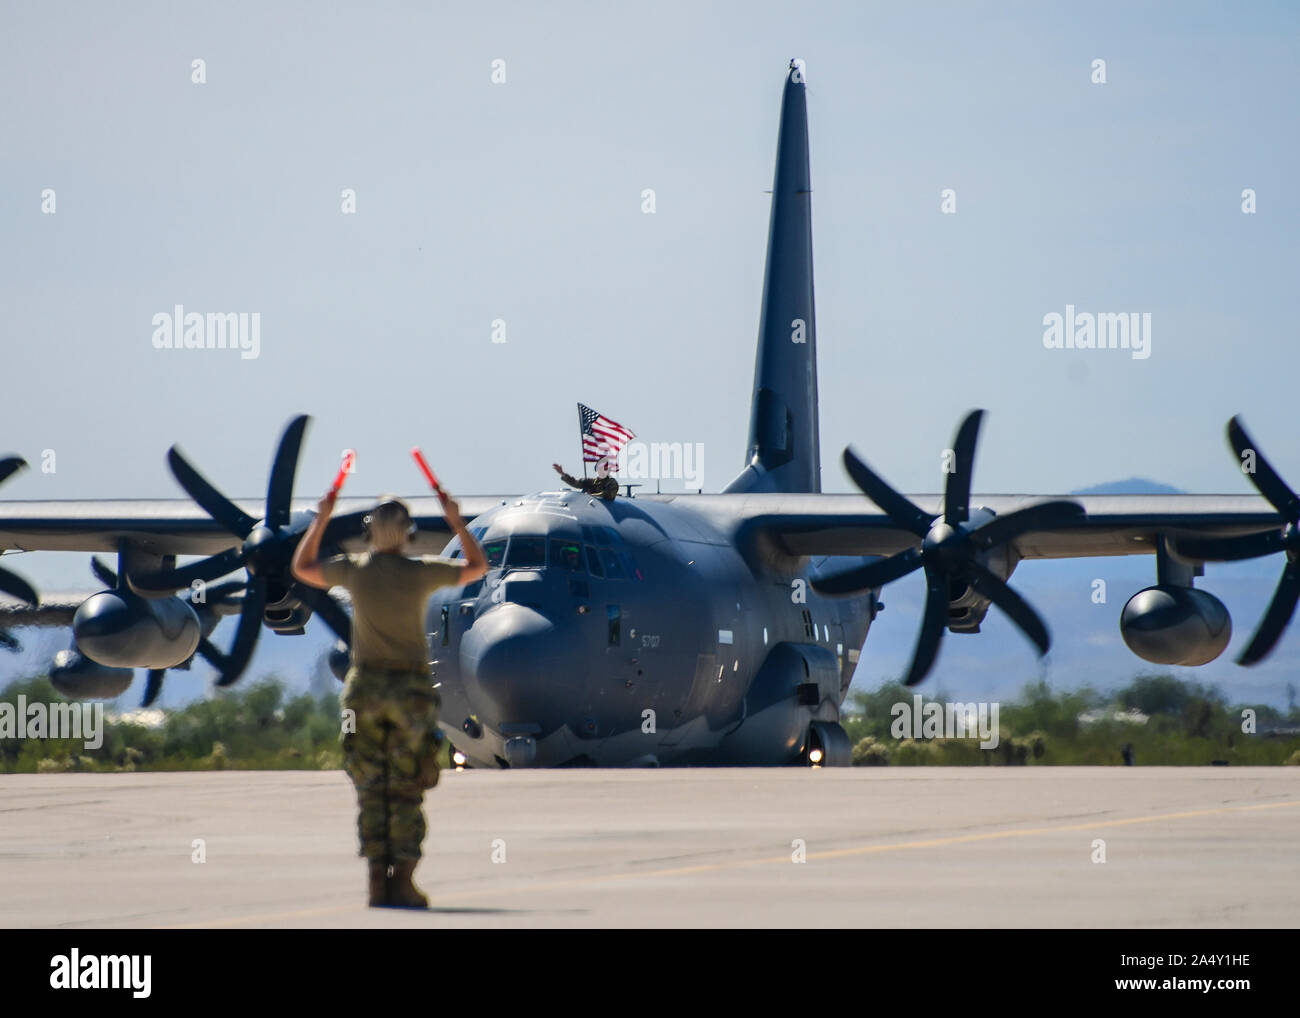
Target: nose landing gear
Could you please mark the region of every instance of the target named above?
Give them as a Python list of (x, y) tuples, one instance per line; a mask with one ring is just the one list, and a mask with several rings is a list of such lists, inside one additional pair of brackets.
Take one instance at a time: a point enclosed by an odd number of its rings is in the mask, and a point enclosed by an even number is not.
[(838, 767), (851, 765), (851, 746), (846, 732), (837, 722), (813, 721), (810, 726), (801, 757), (804, 764), (813, 768), (831, 766)]

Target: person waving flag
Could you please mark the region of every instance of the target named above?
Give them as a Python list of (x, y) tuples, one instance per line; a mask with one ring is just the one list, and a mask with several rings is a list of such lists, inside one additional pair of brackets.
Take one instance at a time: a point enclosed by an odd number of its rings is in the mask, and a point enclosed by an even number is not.
[[(609, 472), (615, 472), (618, 458), (623, 449), (635, 435), (631, 430), (579, 402), (578, 406), (584, 463), (605, 463)], [(598, 476), (602, 471), (598, 468)]]

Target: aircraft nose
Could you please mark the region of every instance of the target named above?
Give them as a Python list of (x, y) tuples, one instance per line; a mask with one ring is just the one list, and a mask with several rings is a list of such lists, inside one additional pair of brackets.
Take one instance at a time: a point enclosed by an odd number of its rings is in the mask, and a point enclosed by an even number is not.
[(536, 723), (544, 734), (562, 725), (564, 705), (572, 703), (574, 695), (582, 693), (583, 681), (575, 644), (549, 617), (534, 608), (513, 602), (497, 605), (480, 616), (462, 639), (460, 653), (471, 701), (482, 706), (503, 724)]

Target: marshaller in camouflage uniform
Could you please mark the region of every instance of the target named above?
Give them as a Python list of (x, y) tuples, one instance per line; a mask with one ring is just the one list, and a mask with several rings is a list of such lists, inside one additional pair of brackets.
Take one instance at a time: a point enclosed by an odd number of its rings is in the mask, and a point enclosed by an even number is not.
[(350, 592), (352, 603), (351, 662), (342, 697), (344, 765), (358, 795), (360, 854), (368, 860), (371, 906), (427, 907), (427, 899), (412, 881), (427, 827), (422, 808), (423, 792), (437, 784), (440, 735), (437, 728), (440, 698), (431, 683), (423, 612), (430, 593), (442, 586), (470, 583), (486, 573), (486, 558), (474, 537), (468, 533), (455, 501), (441, 493), (446, 522), (461, 540), (464, 562), (431, 557), (410, 559), (401, 552), (415, 529), (404, 502), (385, 497), (365, 519), (370, 548), (365, 554), (318, 560), (319, 545), (334, 504), (333, 492), (321, 500), (316, 517), (294, 553), (293, 573), (300, 581), (322, 588), (341, 585)]

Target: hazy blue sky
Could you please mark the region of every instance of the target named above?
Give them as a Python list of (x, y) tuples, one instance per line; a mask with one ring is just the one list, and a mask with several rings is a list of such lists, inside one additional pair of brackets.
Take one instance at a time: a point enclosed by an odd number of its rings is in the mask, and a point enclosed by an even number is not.
[[(0, 445), (37, 461), (45, 448), (57, 452), (57, 473), (28, 472), (4, 485), (8, 499), (176, 495), (163, 455), (175, 440), (230, 494), (260, 492), (275, 435), (292, 412), (314, 413), (297, 494), (313, 495), (328, 482), (344, 445), (360, 450), (353, 493), (420, 489), (406, 450), (418, 441), (458, 493), (518, 492), (550, 485), (552, 460), (578, 466), (574, 402), (589, 402), (652, 440), (703, 443), (706, 489), (717, 490), (739, 470), (744, 450), (779, 102), (787, 60), (807, 61), (825, 489), (849, 490), (837, 454), (850, 441), (903, 490), (936, 490), (940, 455), (964, 410), (988, 407), (976, 490), (1055, 492), (1140, 474), (1192, 491), (1247, 491), (1222, 437), (1224, 421), (1239, 410), (1280, 470), (1300, 485), (1294, 418), (1298, 370), (1296, 256), (1300, 13), (1284, 4), (695, 4), (4, 3), (0, 9), (0, 300), (6, 410)], [(191, 310), (261, 312), (261, 356), (153, 349), (151, 317), (180, 303)], [(1152, 356), (1043, 349), (1043, 316), (1070, 303), (1082, 310), (1153, 314)], [(85, 570), (25, 557), (16, 564), (47, 585)], [(1273, 562), (1249, 611), (1229, 602), (1244, 637), (1272, 588)], [(940, 214), (941, 189), (956, 189), (957, 214)], [(356, 189), (357, 214), (340, 213), (342, 189)], [(657, 213), (641, 213), (641, 189), (656, 189)], [(1242, 189), (1256, 189), (1258, 213), (1241, 213)], [(57, 213), (41, 213), (42, 189), (57, 191)], [(191, 83), (192, 60), (205, 60), (207, 84)], [(1091, 83), (1095, 58), (1106, 60), (1106, 85)], [(496, 318), (508, 324), (505, 344), (489, 339)], [(490, 81), (495, 59), (505, 60), (506, 84)], [(1153, 569), (1131, 562), (1136, 588)]]

